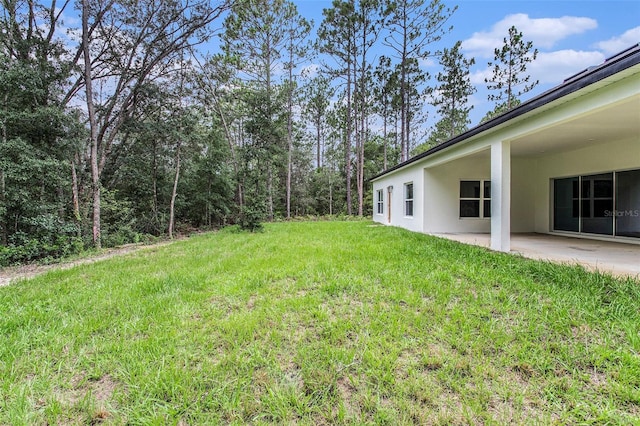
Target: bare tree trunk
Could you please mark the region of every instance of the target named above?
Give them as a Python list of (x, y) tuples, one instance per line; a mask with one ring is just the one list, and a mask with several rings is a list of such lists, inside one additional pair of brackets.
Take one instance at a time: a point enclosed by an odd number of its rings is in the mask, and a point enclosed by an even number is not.
[[(157, 154), (157, 141), (153, 140), (153, 150), (152, 173), (152, 177), (153, 205), (152, 207), (154, 216), (155, 226), (160, 224), (159, 213), (158, 189), (157, 186), (158, 175)], [(157, 230), (161, 229), (159, 225), (158, 227)]]
[(293, 106), (292, 98), (293, 96), (292, 68), (289, 66), (289, 78), (290, 86), (288, 96), (288, 107), (287, 130), (287, 147), (288, 145), (287, 159), (286, 194), (286, 214), (287, 219), (291, 219), (291, 190), (292, 172), (293, 136), (293, 126), (292, 122)]
[(237, 161), (235, 148), (231, 131), (228, 125), (223, 111), (219, 104), (219, 101), (215, 100), (216, 109), (223, 125), (225, 135), (229, 145), (231, 156), (232, 163), (234, 170), (234, 174), (237, 182), (236, 191), (237, 202), (239, 207), (242, 208), (243, 204), (243, 187), (241, 182), (238, 161)]
[(268, 217), (271, 222), (274, 218), (274, 212), (273, 189), (273, 175), (270, 160), (267, 163), (267, 170), (268, 178), (267, 182), (268, 204)]
[(405, 147), (406, 151), (404, 154), (404, 160), (408, 160), (409, 158), (411, 147), (410, 131), (411, 127), (410, 122), (411, 122), (410, 111), (410, 104), (411, 100), (409, 91), (407, 91), (406, 96), (406, 103), (405, 107), (406, 111), (405, 116), (405, 121), (404, 125), (405, 127), (404, 131), (405, 135)]
[(361, 165), (363, 160), (361, 154), (363, 152), (364, 136), (362, 119), (364, 112), (364, 103), (362, 93), (360, 93), (358, 103), (359, 110), (357, 113), (356, 130), (356, 144), (355, 148), (356, 150), (355, 154), (356, 160), (356, 188), (358, 200), (358, 215), (362, 217), (362, 201), (363, 197), (362, 190), (363, 188), (361, 184), (363, 180)]
[(408, 141), (408, 136), (406, 133), (406, 129), (405, 125), (407, 120), (407, 85), (406, 78), (407, 80), (406, 71), (407, 63), (406, 52), (406, 44), (404, 50), (402, 57), (401, 72), (400, 91), (401, 107), (400, 105), (401, 113), (401, 155), (400, 162), (403, 162), (407, 159), (406, 154), (406, 148)]
[(79, 186), (76, 168), (76, 163), (79, 159), (76, 153), (74, 157), (70, 162), (71, 166), (72, 186), (72, 195), (73, 213), (75, 220), (79, 223), (81, 220), (79, 204)]
[[(5, 193), (6, 189), (5, 184), (5, 176), (4, 171), (0, 168), (0, 204), (3, 205), (5, 201), (6, 197)], [(5, 246), (7, 245), (7, 237), (6, 221), (4, 217), (0, 219), (0, 243)], [(6, 124), (4, 120), (2, 122), (2, 142), (5, 146), (8, 138), (7, 133)], [(8, 99), (8, 92), (5, 96), (4, 102), (6, 103)]]
[(175, 212), (175, 201), (177, 194), (177, 189), (179, 178), (181, 161), (180, 160), (180, 154), (181, 142), (178, 142), (176, 149), (176, 167), (172, 192), (170, 204), (170, 212), (168, 233), (170, 239), (173, 239), (174, 222)]
[(394, 164), (396, 164), (397, 158), (397, 153), (399, 145), (398, 139), (399, 135), (398, 127), (399, 125), (399, 119), (398, 115), (399, 111), (396, 109), (394, 116), (394, 147), (396, 154), (394, 160)]
[[(4, 171), (0, 168), (0, 203), (4, 205), (5, 197), (5, 178)], [(3, 217), (0, 221), (0, 243), (5, 246), (7, 245), (7, 232), (5, 224), (5, 221)]]
[(360, 128), (359, 142), (357, 156), (357, 170), (358, 212), (358, 216), (363, 217), (364, 189), (364, 147), (367, 134), (366, 131), (366, 103), (367, 99), (365, 91), (367, 82), (366, 75), (366, 36), (368, 26), (364, 24), (362, 37), (363, 49), (361, 60), (360, 93), (360, 98), (359, 102), (360, 106), (359, 128)]
[(317, 167), (319, 170), (322, 164), (321, 157), (321, 130), (320, 117), (318, 117), (316, 121), (316, 129), (317, 151)]
[(82, 0), (82, 44), (84, 63), (84, 74), (86, 98), (90, 128), (90, 154), (92, 185), (93, 213), (92, 238), (95, 248), (101, 249), (101, 221), (100, 223), (101, 207), (100, 178), (98, 163), (98, 128), (93, 96), (90, 49), (89, 42), (89, 0)]
[(360, 149), (358, 155), (359, 158), (358, 163), (358, 215), (363, 217), (364, 193), (364, 153), (365, 137), (367, 129), (366, 128), (366, 115), (363, 104), (363, 108), (361, 112), (361, 136)]
[(292, 183), (292, 143), (289, 139), (288, 155), (288, 159), (286, 185), (286, 201), (287, 219), (291, 219), (291, 195), (292, 191), (291, 187)]
[(347, 213), (350, 217), (352, 214), (351, 189), (351, 154), (352, 120), (352, 106), (351, 79), (352, 81), (351, 69), (352, 63), (349, 61), (347, 75), (348, 73), (347, 84), (347, 96), (346, 121), (345, 155), (346, 193)]
[(388, 156), (387, 152), (388, 150), (387, 129), (387, 115), (386, 104), (385, 107), (383, 122), (383, 169), (387, 171), (388, 165)]
[(92, 197), (93, 201), (92, 206), (93, 206), (92, 215), (93, 220), (92, 227), (92, 237), (95, 248), (100, 249), (101, 247), (101, 201), (100, 180), (97, 163), (97, 140), (92, 140), (91, 149), (91, 161), (92, 183)]
[(333, 188), (331, 180), (329, 183), (329, 215), (333, 215)]

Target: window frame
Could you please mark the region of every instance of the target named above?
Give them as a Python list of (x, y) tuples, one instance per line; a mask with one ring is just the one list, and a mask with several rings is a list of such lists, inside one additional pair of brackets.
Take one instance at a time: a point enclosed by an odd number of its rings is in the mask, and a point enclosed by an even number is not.
[[(404, 198), (404, 217), (414, 217), (414, 186), (413, 182), (408, 182), (404, 184), (404, 188), (403, 186), (404, 192), (403, 191)], [(411, 188), (410, 192), (411, 197), (409, 199), (409, 187)]]
[(384, 190), (379, 188), (376, 192), (376, 211), (377, 215), (383, 215), (384, 213)]
[[(459, 191), (458, 213), (460, 220), (466, 220), (491, 219), (491, 179), (480, 179), (476, 178), (474, 179), (460, 179), (458, 187)], [(479, 197), (462, 197), (462, 186), (463, 182), (477, 182), (479, 186)], [(478, 201), (478, 216), (462, 216), (462, 201)], [(487, 184), (489, 185), (488, 190), (488, 196), (485, 190)], [(488, 211), (485, 210), (485, 205), (488, 201)]]

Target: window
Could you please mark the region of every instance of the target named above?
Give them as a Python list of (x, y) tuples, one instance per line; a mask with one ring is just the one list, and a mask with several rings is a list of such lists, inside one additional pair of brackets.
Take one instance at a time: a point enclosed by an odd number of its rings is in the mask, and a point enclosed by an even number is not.
[(491, 182), (488, 180), (465, 180), (460, 182), (460, 218), (487, 218), (491, 217)]
[(404, 200), (405, 209), (404, 214), (405, 212), (405, 216), (413, 216), (413, 183), (406, 183), (404, 186), (405, 202)]
[(384, 196), (383, 191), (384, 190), (381, 189), (377, 190), (376, 202), (377, 208), (377, 214), (383, 214), (384, 212)]

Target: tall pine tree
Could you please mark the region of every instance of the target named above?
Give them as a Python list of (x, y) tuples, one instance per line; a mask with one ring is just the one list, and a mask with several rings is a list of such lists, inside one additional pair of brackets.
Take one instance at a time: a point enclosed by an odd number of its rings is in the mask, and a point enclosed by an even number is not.
[(513, 25), (508, 31), (508, 38), (503, 38), (503, 47), (494, 49), (494, 62), (488, 62), (489, 67), (493, 69), (493, 77), (485, 79), (488, 89), (495, 92), (488, 95), (488, 100), (497, 102), (494, 112), (505, 112), (512, 109), (519, 104), (520, 96), (530, 91), (537, 85), (538, 81), (532, 81), (530, 75), (526, 73), (527, 66), (537, 58), (538, 50), (534, 49), (531, 41), (524, 41), (522, 33)]
[(393, 58), (398, 60), (397, 69), (400, 100), (400, 124), (401, 162), (408, 159), (411, 146), (410, 136), (412, 131), (412, 124), (421, 110), (422, 104), (420, 97), (422, 92), (419, 88), (429, 76), (419, 67), (419, 60), (426, 60), (431, 54), (429, 46), (439, 41), (453, 27), (447, 27), (446, 23), (457, 8), (449, 8), (439, 0), (432, 0), (427, 3), (422, 0), (399, 0), (389, 2), (389, 34), (385, 39), (383, 44), (391, 50)]
[(468, 98), (477, 91), (470, 81), (470, 68), (475, 62), (475, 58), (467, 59), (460, 51), (461, 42), (459, 41), (450, 49), (444, 49), (439, 61), (444, 70), (437, 75), (437, 80), (439, 84), (436, 88), (437, 95), (432, 102), (441, 118), (435, 126), (430, 137), (430, 145), (437, 145), (467, 130), (470, 122), (469, 113), (473, 107), (468, 104)]

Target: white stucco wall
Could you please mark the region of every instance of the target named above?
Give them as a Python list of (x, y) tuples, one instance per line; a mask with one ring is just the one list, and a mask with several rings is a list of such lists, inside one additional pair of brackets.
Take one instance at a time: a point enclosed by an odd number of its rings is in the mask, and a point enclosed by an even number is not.
[(459, 232), (490, 232), (490, 218), (459, 218), (459, 197), (461, 180), (489, 180), (491, 174), (489, 154), (485, 151), (472, 157), (466, 157), (424, 170), (425, 180), (425, 204), (424, 231), (428, 233)]
[[(425, 203), (424, 232), (431, 233), (454, 232), (460, 232), (489, 233), (491, 224), (489, 218), (459, 218), (459, 190), (461, 180), (490, 180), (491, 175), (489, 150), (480, 154), (452, 161), (445, 164), (425, 169)], [(531, 178), (531, 174), (535, 167), (535, 161), (525, 158), (512, 158), (511, 218), (511, 232), (535, 232), (535, 212), (530, 203), (535, 199), (536, 192), (535, 183)]]
[[(422, 168), (419, 166), (414, 166), (397, 172), (373, 182), (373, 189), (374, 193), (373, 220), (380, 223), (388, 224), (388, 187), (393, 185), (393, 191), (391, 197), (391, 225), (399, 226), (417, 232), (423, 232), (423, 223), (422, 219), (423, 215), (424, 185)], [(404, 184), (413, 182), (414, 186), (413, 216), (409, 217), (404, 215)], [(377, 202), (376, 193), (379, 189), (383, 189), (384, 199), (384, 213), (378, 215), (375, 203)]]
[(535, 202), (537, 190), (536, 185), (536, 181), (530, 177), (536, 172), (537, 163), (534, 159), (527, 158), (516, 157), (512, 158), (511, 201), (511, 233), (518, 233), (535, 232), (535, 207), (531, 202)]

